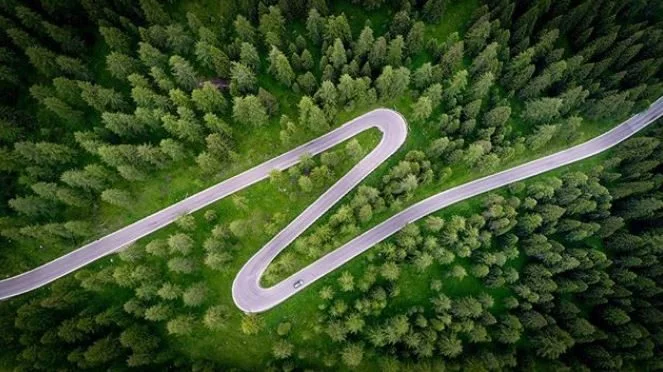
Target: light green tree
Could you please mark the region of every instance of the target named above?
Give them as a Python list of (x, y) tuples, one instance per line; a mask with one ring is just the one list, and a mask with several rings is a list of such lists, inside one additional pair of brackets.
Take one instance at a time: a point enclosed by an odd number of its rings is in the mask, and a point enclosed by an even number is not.
[(417, 101), (413, 103), (411, 107), (413, 114), (412, 114), (414, 121), (418, 122), (422, 122), (429, 118), (431, 114), (433, 109), (432, 107), (432, 103), (430, 98), (426, 96), (421, 96)]
[(253, 95), (249, 95), (244, 97), (235, 97), (233, 103), (233, 119), (243, 125), (248, 125), (256, 127), (260, 127), (266, 125), (268, 121), (268, 116), (266, 110), (257, 97)]
[(276, 46), (272, 46), (269, 56), (270, 63), (269, 70), (275, 77), (278, 81), (287, 86), (291, 85), (295, 77), (295, 74), (287, 58)]

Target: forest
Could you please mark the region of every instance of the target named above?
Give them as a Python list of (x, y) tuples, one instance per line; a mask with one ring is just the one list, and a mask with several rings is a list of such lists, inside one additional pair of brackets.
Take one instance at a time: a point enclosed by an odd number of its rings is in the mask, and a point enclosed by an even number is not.
[[(409, 123), (405, 145), (288, 247), (267, 269), (262, 284), (275, 284), (401, 210), (435, 193), (558, 151), (600, 135), (663, 96), (663, 1), (625, 0), (0, 0), (0, 279), (23, 273), (293, 148), (377, 107), (398, 110)], [(295, 167), (271, 173), (269, 179), (193, 213), (119, 251), (33, 292), (0, 302), (0, 369), (17, 371), (124, 370), (256, 371), (333, 370), (387, 371), (502, 370), (660, 370), (663, 362), (663, 119), (641, 133), (603, 154), (447, 207), (404, 229), (270, 311), (246, 315), (235, 306), (230, 293), (233, 278), (249, 258), (378, 144), (381, 135), (373, 128), (317, 156), (303, 156)]]

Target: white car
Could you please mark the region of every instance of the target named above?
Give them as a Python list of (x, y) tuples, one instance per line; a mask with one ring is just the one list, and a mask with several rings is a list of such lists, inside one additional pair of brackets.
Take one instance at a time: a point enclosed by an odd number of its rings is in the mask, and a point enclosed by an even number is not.
[(301, 280), (297, 280), (293, 285), (293, 286), (295, 289), (300, 288), (303, 284), (303, 280), (299, 279)]

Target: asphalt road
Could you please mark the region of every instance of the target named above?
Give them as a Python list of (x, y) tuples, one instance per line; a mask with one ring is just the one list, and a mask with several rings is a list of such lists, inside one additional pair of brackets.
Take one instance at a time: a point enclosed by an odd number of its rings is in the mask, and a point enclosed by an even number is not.
[[(395, 215), (270, 288), (260, 287), (260, 278), (271, 261), (298, 235), (303, 231), (299, 218), (307, 214), (308, 209), (268, 243), (245, 264), (234, 280), (232, 291), (234, 303), (243, 311), (254, 313), (265, 311), (277, 305), (388, 237), (401, 230), (404, 226), (445, 207), (463, 200), (586, 158), (606, 150), (625, 140), (663, 115), (663, 96), (645, 111), (636, 115), (604, 134), (586, 142), (568, 149), (453, 188), (439, 193), (415, 204)], [(325, 211), (328, 207), (314, 208), (325, 197), (324, 195), (308, 208)], [(312, 219), (304, 224), (309, 225), (321, 214), (311, 214)]]
[(263, 289), (259, 283), (261, 275), (272, 260), (299, 235), (385, 160), (400, 148), (407, 135), (406, 121), (397, 113), (386, 109), (377, 109), (359, 117), (322, 136), (192, 196), (63, 256), (22, 274), (0, 281), (0, 299), (6, 299), (41, 287), (123, 247), (169, 224), (182, 215), (191, 213), (268, 177), (273, 169), (284, 170), (297, 163), (302, 154), (318, 154), (372, 127), (377, 128), (384, 134), (379, 145), (252, 257), (242, 268), (233, 282), (232, 293), (236, 305), (245, 312), (260, 312), (270, 309), (366, 250), (400, 230), (406, 225), (449, 205), (465, 199), (591, 156), (607, 149), (626, 139), (663, 115), (663, 99), (659, 99), (645, 111), (632, 117), (612, 130), (585, 143), (540, 159), (473, 181), (437, 194), (406, 209), (311, 264), (273, 287)]
[[(369, 128), (377, 128), (384, 134), (379, 144), (347, 174), (295, 220), (303, 227), (297, 231), (302, 231), (319, 217), (385, 160), (400, 148), (407, 136), (407, 128), (405, 120), (395, 111), (384, 109), (376, 109), (351, 121), (332, 131), (298, 147), (170, 206), (119, 230), (45, 264), (29, 271), (0, 281), (0, 301), (39, 288), (94, 261), (117, 251), (135, 241), (173, 222), (180, 216), (191, 213), (262, 180), (269, 177), (269, 173), (275, 169), (284, 170), (298, 163), (301, 156), (305, 154), (314, 155), (323, 152)], [(280, 239), (294, 239), (297, 235), (289, 235), (293, 228), (279, 234)]]

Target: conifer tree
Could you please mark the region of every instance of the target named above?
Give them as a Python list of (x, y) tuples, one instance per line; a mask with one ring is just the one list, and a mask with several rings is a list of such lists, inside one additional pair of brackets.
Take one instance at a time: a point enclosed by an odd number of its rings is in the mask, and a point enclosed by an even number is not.
[(114, 51), (107, 55), (106, 62), (107, 68), (111, 74), (118, 79), (126, 79), (130, 75), (138, 71), (139, 71), (139, 62), (134, 58), (122, 53)]
[(231, 86), (230, 84), (231, 93), (235, 95), (239, 94), (243, 94), (255, 92), (257, 82), (257, 78), (255, 74), (251, 69), (244, 65), (236, 62), (232, 62), (230, 71), (231, 75)]
[(198, 83), (198, 74), (190, 63), (185, 59), (179, 56), (175, 55), (170, 57), (169, 62), (172, 74), (178, 84), (183, 88), (188, 91), (189, 91), (196, 87)]
[(257, 97), (253, 95), (249, 95), (244, 97), (235, 97), (233, 103), (233, 119), (243, 125), (248, 125), (256, 127), (260, 127), (266, 125), (268, 121), (266, 110)]
[(295, 74), (286, 56), (279, 50), (274, 46), (273, 46), (271, 51), (269, 55), (270, 63), (269, 71), (275, 76), (278, 81), (287, 86), (290, 86), (294, 80)]

